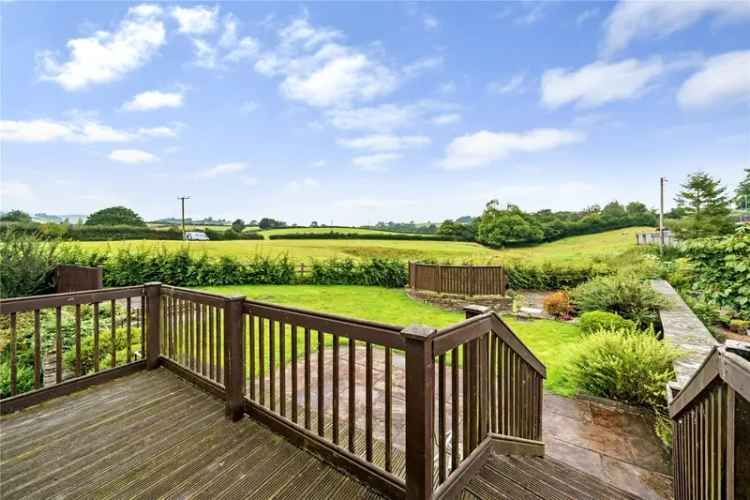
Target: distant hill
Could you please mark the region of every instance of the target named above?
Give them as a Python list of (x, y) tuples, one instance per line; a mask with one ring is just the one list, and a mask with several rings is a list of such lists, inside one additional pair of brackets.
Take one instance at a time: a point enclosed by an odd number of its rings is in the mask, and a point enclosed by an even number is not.
[(62, 223), (67, 219), (68, 222), (74, 224), (80, 221), (82, 222), (86, 220), (87, 215), (79, 214), (68, 214), (58, 215), (43, 213), (36, 213), (32, 215), (32, 220), (36, 222), (47, 223)]

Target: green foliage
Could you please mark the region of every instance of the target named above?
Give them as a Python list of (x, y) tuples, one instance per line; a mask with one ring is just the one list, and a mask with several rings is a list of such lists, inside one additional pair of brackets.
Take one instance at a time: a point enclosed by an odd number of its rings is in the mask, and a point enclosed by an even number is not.
[(693, 295), (693, 294), (680, 291), (681, 297), (703, 324), (707, 326), (711, 326), (720, 322), (720, 309), (716, 304), (706, 301), (704, 297), (700, 295)]
[(517, 290), (522, 289), (529, 289), (550, 290), (573, 287), (585, 282), (594, 277), (609, 271), (601, 267), (591, 266), (569, 266), (562, 264), (554, 264), (547, 262), (540, 266), (536, 266), (519, 263), (514, 263), (504, 266), (508, 281), (509, 288)]
[(455, 222), (449, 219), (444, 221), (440, 226), (438, 230), (438, 234), (445, 237), (458, 240), (467, 241), (475, 241), (477, 236), (477, 220), (466, 223)]
[(310, 275), (305, 281), (312, 284), (322, 285), (337, 284), (356, 285), (379, 286), (389, 288), (399, 288), (405, 286), (408, 281), (408, 270), (402, 262), (396, 259), (374, 258), (368, 261), (358, 262), (351, 259), (332, 259), (325, 261), (315, 261), (312, 265)]
[(748, 330), (750, 330), (750, 320), (733, 319), (729, 323), (729, 329), (733, 332), (740, 334), (747, 334)]
[(322, 239), (337, 239), (398, 240), (431, 241), (454, 241), (459, 238), (448, 236), (438, 235), (404, 234), (386, 233), (388, 232), (376, 233), (347, 233), (334, 231), (328, 232), (310, 232), (269, 234), (269, 239), (287, 239), (304, 240), (309, 239), (313, 240)]
[(55, 241), (46, 241), (34, 234), (23, 234), (17, 231), (7, 231), (0, 246), (0, 297), (15, 297), (39, 294), (51, 291), (52, 285), (52, 274), (57, 261), (58, 246)]
[(562, 318), (568, 316), (571, 308), (570, 299), (567, 293), (563, 291), (557, 291), (549, 294), (544, 297), (543, 306), (545, 312), (557, 318)]
[[(20, 394), (28, 391), (32, 389), (34, 380), (33, 369), (32, 367), (25, 365), (17, 365), (16, 380), (17, 393)], [(10, 364), (7, 362), (0, 362), (0, 398), (5, 398), (11, 396), (11, 382)]]
[(24, 211), (18, 210), (12, 210), (0, 216), (0, 221), (6, 222), (10, 222), (31, 223), (32, 219), (30, 215)]
[(726, 234), (732, 231), (734, 225), (730, 215), (729, 200), (725, 194), (726, 188), (720, 185), (720, 181), (703, 172), (699, 172), (689, 175), (686, 183), (681, 186), (682, 190), (678, 194), (676, 198), (678, 205), (684, 209), (684, 217), (679, 221), (672, 224), (672, 229), (680, 239), (684, 240)]
[(745, 168), (745, 177), (739, 184), (736, 189), (735, 194), (734, 200), (736, 208), (740, 209), (744, 209), (746, 211), (750, 211), (750, 168)]
[(259, 221), (258, 226), (262, 230), (274, 228), (281, 228), (287, 226), (286, 222), (269, 218), (264, 217)]
[(633, 332), (629, 330), (607, 329), (593, 333), (582, 340), (572, 361), (573, 379), (578, 389), (586, 393), (660, 411), (666, 409), (665, 389), (666, 383), (674, 378), (672, 363), (680, 353), (671, 346), (657, 339), (653, 332)]
[(237, 233), (242, 233), (242, 232), (246, 226), (245, 222), (241, 219), (237, 219), (231, 224), (231, 229)]
[(85, 225), (89, 225), (120, 226), (120, 225), (141, 227), (146, 227), (146, 223), (137, 213), (130, 209), (122, 206), (116, 206), (103, 209), (93, 213), (86, 220)]
[(579, 321), (579, 326), (582, 332), (587, 335), (592, 334), (601, 330), (624, 330), (629, 331), (635, 329), (636, 325), (633, 321), (624, 318), (618, 314), (605, 311), (590, 311), (582, 314)]
[[(92, 373), (95, 367), (94, 344), (93, 333), (82, 336), (81, 349), (81, 374)], [(112, 364), (111, 356), (113, 343), (111, 331), (101, 331), (99, 337), (99, 343), (98, 347), (100, 364), (100, 369), (111, 368)], [(127, 329), (119, 326), (115, 331), (115, 342), (116, 356), (118, 365), (127, 363)], [(140, 328), (131, 327), (131, 361), (137, 355), (142, 357), (140, 341), (141, 332)], [(66, 369), (73, 372), (76, 366), (76, 354), (75, 349), (69, 349), (64, 353), (63, 362)]]
[(707, 300), (728, 308), (734, 311), (739, 318), (750, 319), (750, 226), (746, 226), (737, 229), (733, 235), (722, 237), (700, 239), (688, 242), (685, 247), (686, 252), (693, 269), (692, 273), (693, 279), (691, 288), (703, 292)]
[(36, 223), (28, 224), (10, 223), (12, 224), (0, 224), (0, 237), (5, 238), (8, 233), (12, 231), (28, 234), (35, 234), (45, 238), (55, 238), (79, 241), (105, 241), (138, 239), (145, 240), (182, 240), (182, 233), (175, 227), (165, 231), (146, 227), (121, 225), (119, 226), (55, 224), (57, 223), (40, 224)]
[(608, 276), (600, 276), (580, 285), (573, 290), (571, 295), (576, 306), (582, 311), (606, 311), (616, 313), (624, 318), (632, 320), (642, 325), (654, 324), (657, 320), (658, 309), (667, 305), (665, 299), (660, 295), (646, 282), (638, 276), (633, 274), (619, 274)]
[(205, 228), (204, 231), (210, 240), (262, 240), (263, 236), (254, 231), (247, 231), (239, 232), (235, 230), (234, 227), (221, 231), (214, 230), (209, 228)]
[(479, 242), (493, 246), (502, 246), (509, 243), (532, 242), (538, 242), (544, 239), (544, 232), (540, 226), (536, 224), (523, 212), (517, 206), (509, 206), (504, 210), (498, 208), (499, 204), (497, 200), (491, 200), (487, 205), (479, 223), (477, 233), (477, 238)]

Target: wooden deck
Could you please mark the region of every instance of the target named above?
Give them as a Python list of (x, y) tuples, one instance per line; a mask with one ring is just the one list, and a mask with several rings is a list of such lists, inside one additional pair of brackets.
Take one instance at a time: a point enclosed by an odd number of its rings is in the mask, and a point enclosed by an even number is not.
[(0, 419), (1, 476), (0, 495), (3, 499), (26, 498), (271, 498), (381, 498), (378, 494), (248, 418), (234, 424), (224, 418), (224, 403), (162, 368), (155, 371), (144, 371), (65, 397), (59, 398)]

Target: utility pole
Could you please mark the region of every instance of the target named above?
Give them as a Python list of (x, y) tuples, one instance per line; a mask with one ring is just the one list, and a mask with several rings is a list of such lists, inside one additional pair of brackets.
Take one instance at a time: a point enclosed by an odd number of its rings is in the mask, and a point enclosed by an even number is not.
[(660, 255), (663, 256), (664, 248), (664, 227), (663, 223), (664, 211), (664, 185), (667, 180), (665, 177), (660, 177), (660, 214), (659, 218), (660, 248)]
[(188, 196), (184, 196), (176, 198), (181, 201), (181, 212), (182, 230), (183, 240), (186, 240), (185, 221), (185, 200), (190, 199), (190, 197)]

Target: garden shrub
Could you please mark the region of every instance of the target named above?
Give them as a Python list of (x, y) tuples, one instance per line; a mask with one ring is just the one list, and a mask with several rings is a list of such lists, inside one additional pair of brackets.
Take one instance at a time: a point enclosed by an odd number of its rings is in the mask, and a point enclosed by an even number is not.
[(567, 293), (563, 291), (558, 291), (549, 294), (544, 297), (543, 306), (544, 310), (549, 314), (557, 318), (567, 317), (570, 311), (571, 306), (570, 303), (570, 299)]
[(398, 259), (375, 258), (362, 262), (357, 262), (352, 259), (333, 259), (322, 261), (313, 261), (309, 276), (304, 279), (305, 283), (322, 285), (339, 284), (377, 286), (396, 288), (405, 286), (408, 281), (408, 270), (406, 265)]
[(0, 248), (0, 297), (17, 297), (52, 292), (53, 278), (53, 273), (56, 263), (58, 246), (55, 241), (46, 241), (35, 234), (26, 234), (14, 230), (4, 233)]
[(551, 290), (574, 287), (591, 279), (595, 276), (612, 273), (607, 267), (592, 265), (579, 267), (547, 263), (540, 266), (534, 266), (516, 262), (512, 262), (504, 266), (510, 289), (528, 289)]
[[(34, 380), (33, 369), (31, 366), (23, 365), (17, 365), (16, 378), (16, 383), (17, 393), (20, 394), (33, 389)], [(10, 371), (10, 364), (5, 362), (0, 362), (0, 398), (5, 398), (11, 396)]]
[(693, 269), (692, 288), (703, 292), (708, 300), (733, 310), (740, 319), (750, 320), (750, 224), (738, 228), (734, 234), (729, 236), (699, 239), (686, 243), (685, 250)]
[[(95, 367), (94, 352), (94, 339), (93, 333), (82, 338), (81, 345), (81, 373), (84, 374), (93, 372)], [(112, 347), (112, 340), (111, 331), (107, 330), (101, 330), (99, 336), (99, 351), (100, 369), (103, 369), (112, 367), (111, 357)], [(127, 353), (127, 329), (124, 327), (118, 327), (115, 331), (115, 345), (117, 361), (118, 365), (126, 363)], [(141, 349), (140, 341), (141, 331), (139, 327), (131, 327), (131, 356), (135, 358), (135, 353), (139, 353)], [(68, 349), (64, 354), (64, 365), (67, 370), (74, 371), (76, 364), (76, 356), (75, 349)]]
[(706, 301), (704, 297), (700, 295), (693, 295), (690, 293), (686, 293), (681, 290), (679, 292), (681, 297), (703, 324), (708, 327), (716, 324), (720, 322), (720, 308), (716, 305)]
[(729, 322), (729, 329), (733, 332), (740, 334), (747, 334), (750, 329), (750, 321), (746, 320), (734, 319)]
[(657, 320), (659, 308), (667, 306), (667, 301), (645, 281), (638, 276), (631, 274), (619, 274), (611, 276), (599, 276), (586, 283), (580, 285), (573, 290), (571, 294), (574, 303), (578, 309), (585, 312), (592, 311), (606, 311), (616, 313), (624, 318), (632, 320), (642, 325), (655, 324)]
[(604, 329), (587, 336), (580, 344), (572, 361), (572, 377), (578, 389), (589, 394), (648, 408), (658, 412), (666, 408), (665, 389), (667, 382), (674, 379), (672, 363), (680, 353), (670, 345), (661, 341), (651, 332), (637, 332), (619, 329)]
[(636, 326), (633, 321), (624, 318), (618, 314), (605, 311), (590, 311), (582, 314), (580, 318), (579, 327), (584, 334), (592, 334), (601, 330), (633, 330)]

